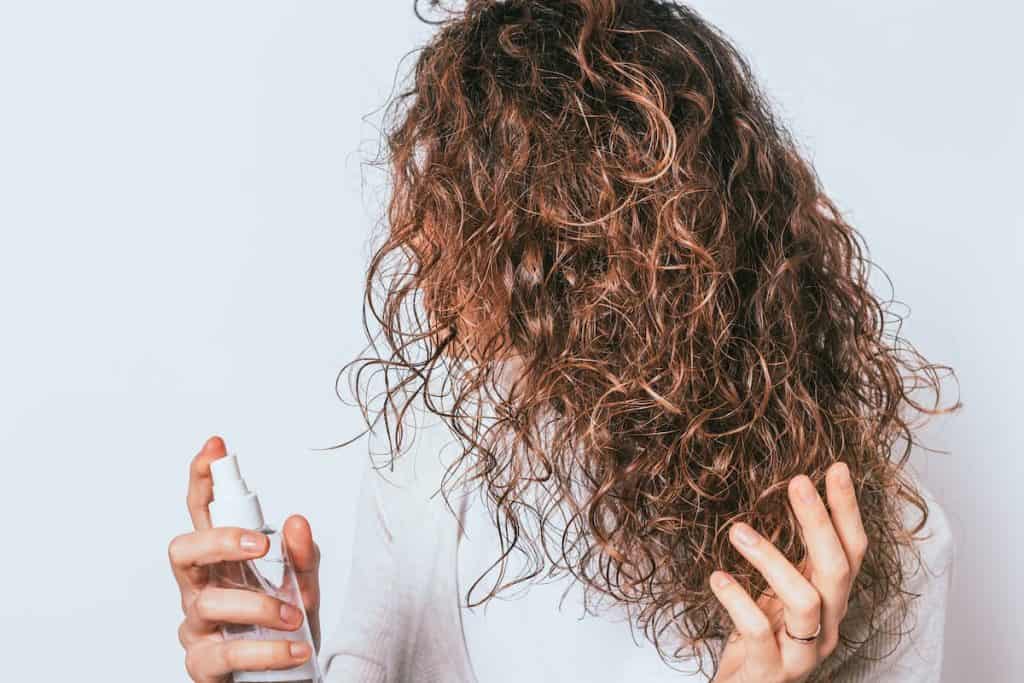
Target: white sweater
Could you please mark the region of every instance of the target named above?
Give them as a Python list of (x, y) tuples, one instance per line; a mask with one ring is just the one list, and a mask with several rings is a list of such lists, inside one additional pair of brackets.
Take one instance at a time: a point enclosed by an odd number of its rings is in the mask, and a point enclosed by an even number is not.
[[(420, 437), (416, 449), (399, 460), (394, 473), (376, 473), (367, 467), (361, 488), (351, 574), (345, 604), (319, 656), (327, 683), (487, 683), (585, 680), (591, 683), (607, 681), (703, 681), (707, 679), (668, 669), (641, 636), (635, 643), (626, 625), (588, 616), (589, 623), (575, 623), (579, 612), (558, 611), (559, 590), (537, 585), (511, 603), (498, 600), (469, 613), (464, 606), (467, 581), (478, 576), (482, 558), (493, 559), (492, 535), (469, 533), (476, 545), (467, 544), (466, 527), (484, 530), (481, 514), (468, 515), (470, 496), (451, 496), (454, 515), (437, 492), (442, 470), (437, 456), (443, 444)], [(932, 683), (940, 680), (946, 603), (954, 546), (948, 522), (939, 504), (923, 489), (931, 507), (927, 528), (931, 538), (919, 543), (926, 568), (907, 578), (907, 588), (921, 594), (902, 630), (910, 630), (893, 652), (893, 639), (876, 636), (861, 649), (870, 658), (832, 656), (820, 666), (813, 679), (841, 682)], [(887, 631), (900, 629), (895, 620)]]

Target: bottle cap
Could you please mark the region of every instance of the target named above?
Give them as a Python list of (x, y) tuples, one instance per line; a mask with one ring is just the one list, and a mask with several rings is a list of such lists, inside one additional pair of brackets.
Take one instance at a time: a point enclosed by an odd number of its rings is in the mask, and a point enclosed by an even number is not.
[(212, 525), (216, 527), (240, 527), (250, 529), (262, 529), (265, 525), (259, 499), (256, 493), (250, 492), (240, 472), (236, 454), (231, 454), (212, 462), (210, 467), (213, 483), (213, 499), (209, 505), (209, 511)]

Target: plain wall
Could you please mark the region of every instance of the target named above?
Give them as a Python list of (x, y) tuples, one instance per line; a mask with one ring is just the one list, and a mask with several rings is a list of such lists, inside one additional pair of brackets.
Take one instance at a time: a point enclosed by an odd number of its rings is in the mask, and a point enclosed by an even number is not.
[[(236, 451), (273, 520), (295, 511), (307, 514), (323, 547), (324, 628), (330, 630), (346, 582), (356, 479), (366, 445), (317, 453), (359, 431), (359, 416), (335, 397), (335, 374), (363, 347), (360, 301), (368, 238), (379, 218), (382, 183), (361, 167), (378, 146), (373, 113), (390, 93), (398, 61), (432, 31), (415, 20), (410, 2), (251, 1), (86, 2), (0, 2), (0, 406), (0, 509), (7, 524), (0, 574), (0, 636), (9, 680), (184, 680), (182, 652), (175, 637), (181, 611), (165, 553), (170, 538), (189, 529), (184, 503), (187, 463), (207, 436), (220, 433)], [(751, 1), (697, 4), (738, 43), (815, 164), (829, 191), (859, 229), (912, 312), (901, 331), (929, 358), (957, 368), (964, 410), (927, 428), (925, 443), (951, 452), (917, 459), (926, 481), (945, 504), (959, 541), (949, 622), (945, 681), (1010, 681), (1024, 666), (1019, 626), (1024, 600), (1014, 576), (1022, 562), (1019, 504), (1023, 467), (1019, 449), (1022, 242), (1020, 49), (1012, 46), (1024, 14), (1015, 4), (989, 0), (970, 4), (911, 1), (768, 3)]]

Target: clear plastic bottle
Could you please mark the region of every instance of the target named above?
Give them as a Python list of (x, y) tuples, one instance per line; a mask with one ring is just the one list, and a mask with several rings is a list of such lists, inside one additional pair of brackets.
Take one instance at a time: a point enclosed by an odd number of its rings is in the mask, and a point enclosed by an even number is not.
[(269, 537), (269, 550), (264, 556), (253, 560), (221, 563), (212, 569), (213, 580), (219, 585), (226, 588), (259, 591), (294, 605), (305, 616), (302, 627), (294, 631), (284, 631), (257, 625), (223, 625), (221, 629), (225, 639), (286, 640), (306, 642), (314, 654), (300, 666), (285, 670), (270, 670), (254, 672), (234, 672), (233, 677), (236, 683), (258, 682), (265, 683), (322, 683), (313, 642), (295, 571), (288, 554), (283, 532), (277, 531), (265, 524), (258, 497), (254, 492), (250, 492), (240, 473), (236, 455), (232, 454), (212, 462), (213, 496), (209, 509), (213, 526), (229, 526), (258, 530)]

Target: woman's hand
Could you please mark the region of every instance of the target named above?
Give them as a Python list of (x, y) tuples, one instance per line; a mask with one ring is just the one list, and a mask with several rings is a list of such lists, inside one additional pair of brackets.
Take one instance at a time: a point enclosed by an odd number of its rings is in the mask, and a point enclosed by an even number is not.
[(844, 463), (835, 463), (826, 474), (827, 509), (809, 478), (801, 475), (790, 481), (788, 492), (808, 550), (808, 560), (802, 570), (790, 563), (773, 544), (745, 524), (737, 522), (730, 530), (730, 541), (766, 579), (774, 594), (755, 600), (724, 571), (713, 572), (709, 580), (712, 590), (732, 618), (735, 628), (723, 653), (716, 683), (798, 683), (807, 679), (816, 667), (837, 646), (839, 625), (846, 613), (851, 587), (861, 565), (867, 546), (867, 540), (848, 468)]
[[(219, 629), (222, 624), (261, 624), (275, 629), (292, 631), (301, 627), (304, 615), (295, 607), (259, 592), (221, 588), (210, 582), (210, 566), (223, 561), (255, 559), (269, 550), (268, 537), (261, 533), (238, 528), (211, 528), (208, 506), (212, 498), (210, 462), (226, 454), (223, 441), (217, 436), (207, 441), (191, 463), (187, 503), (195, 531), (173, 538), (169, 547), (170, 563), (180, 589), (184, 620), (179, 628), (179, 639), (186, 652), (186, 669), (195, 683), (220, 683), (230, 681), (232, 671), (284, 669), (299, 665), (314, 654), (306, 643), (281, 640), (224, 640)], [(297, 514), (287, 520), (283, 529), (288, 551), (294, 565), (314, 642), (318, 645), (320, 636), (318, 613), (319, 603), (318, 569), (319, 553), (307, 521)]]

